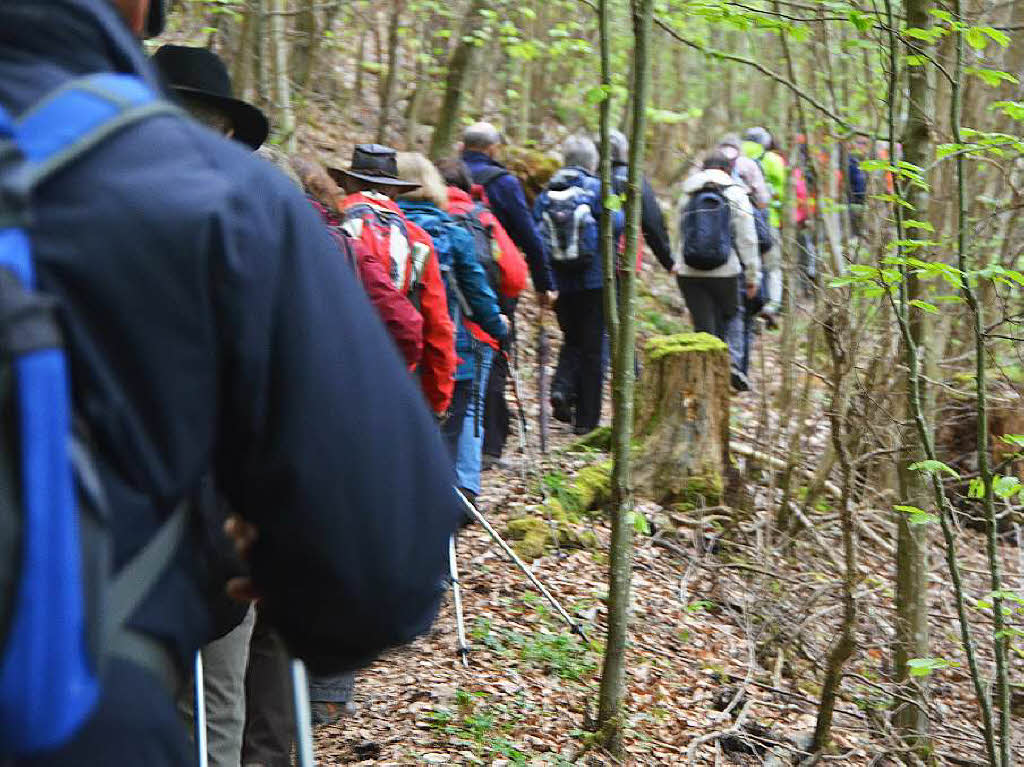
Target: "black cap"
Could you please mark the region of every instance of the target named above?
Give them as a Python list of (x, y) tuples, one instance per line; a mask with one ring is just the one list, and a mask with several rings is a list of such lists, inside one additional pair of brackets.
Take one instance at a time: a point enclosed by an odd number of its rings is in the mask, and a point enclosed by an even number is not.
[(351, 165), (348, 170), (333, 168), (327, 168), (334, 179), (340, 181), (346, 177), (384, 186), (391, 186), (407, 189), (418, 188), (420, 184), (398, 178), (398, 174), (395, 149), (377, 144), (359, 144), (353, 150)]

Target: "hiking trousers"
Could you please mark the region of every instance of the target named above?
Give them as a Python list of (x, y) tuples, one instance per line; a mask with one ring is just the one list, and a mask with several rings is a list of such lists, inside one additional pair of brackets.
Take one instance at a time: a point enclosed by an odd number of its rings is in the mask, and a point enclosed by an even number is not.
[(705, 332), (716, 336), (727, 344), (733, 368), (739, 370), (744, 370), (745, 337), (743, 304), (740, 299), (744, 281), (743, 275), (729, 277), (678, 277), (678, 282), (696, 332)]
[[(511, 430), (511, 413), (506, 397), (506, 383), (510, 373), (509, 364), (503, 354), (495, 353), (487, 383), (483, 418), (484, 436), (482, 451), (485, 455), (500, 459)], [(499, 297), (499, 303), (503, 312), (510, 321), (509, 331), (514, 355), (518, 350), (517, 344), (515, 314), (518, 299)]]
[(605, 333), (603, 288), (560, 293), (554, 309), (564, 338), (552, 384), (552, 393), (560, 391), (575, 408), (574, 421), (577, 431), (592, 430), (599, 425), (602, 403), (604, 368), (604, 343)]
[[(202, 648), (207, 730), (207, 753), (210, 767), (236, 767), (240, 762), (246, 713), (245, 678), (249, 654), (249, 646), (255, 620), (255, 608), (251, 605), (242, 621), (225, 635), (209, 643)], [(179, 698), (179, 709), (188, 724), (190, 735), (193, 727), (194, 680), (193, 679)]]
[(476, 372), (477, 378), (472, 387), (463, 419), (462, 428), (457, 438), (455, 457), (456, 480), (459, 487), (470, 490), (474, 495), (479, 495), (481, 487), (482, 450), (486, 426), (483, 415), (490, 372), (492, 368), (492, 361), (496, 354), (490, 346), (481, 344), (477, 359)]
[(263, 767), (292, 767), (291, 753), (296, 734), (293, 706), (293, 692), (290, 671), (290, 658), (284, 644), (258, 609), (249, 649), (249, 662), (245, 678), (245, 693), (246, 703), (244, 736), (241, 766), (256, 765)]

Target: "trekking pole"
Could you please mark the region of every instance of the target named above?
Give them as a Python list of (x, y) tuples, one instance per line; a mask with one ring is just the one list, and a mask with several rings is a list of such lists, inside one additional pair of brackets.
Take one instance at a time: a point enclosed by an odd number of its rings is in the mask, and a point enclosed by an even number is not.
[[(520, 422), (520, 440), (524, 461), (530, 455), (525, 436), (526, 422), (526, 417), (520, 392), (518, 370), (513, 364), (510, 356), (506, 354), (506, 359), (509, 365), (510, 377)], [(547, 504), (548, 499), (543, 476), (539, 476), (539, 489), (546, 520), (551, 532), (552, 541), (559, 559), (563, 558), (564, 554), (561, 548), (558, 529)], [(535, 455), (530, 456), (534, 471), (539, 475), (542, 474), (539, 458)], [(520, 472), (521, 480), (525, 487), (526, 481), (525, 461), (521, 465)]]
[(562, 619), (570, 628), (572, 632), (580, 636), (583, 641), (589, 643), (588, 639), (582, 626), (572, 618), (558, 601), (537, 578), (530, 569), (507, 543), (502, 538), (486, 519), (469, 501), (458, 488), (454, 488), (456, 493), (472, 516), (483, 526), (486, 531), (505, 553), (520, 569), (531, 583), (556, 610)]
[(291, 664), (291, 676), (293, 688), (293, 702), (295, 715), (298, 767), (315, 767), (308, 682), (305, 664), (300, 659), (292, 659)]
[(460, 584), (456, 560), (456, 537), (454, 533), (449, 540), (449, 569), (456, 615), (458, 651), (461, 657), (463, 666), (468, 668), (468, 657), (469, 647), (466, 640)]
[(208, 767), (205, 695), (204, 674), (201, 650), (197, 650), (194, 659), (194, 682), (193, 715), (194, 739), (197, 755), (197, 761), (198, 767)]

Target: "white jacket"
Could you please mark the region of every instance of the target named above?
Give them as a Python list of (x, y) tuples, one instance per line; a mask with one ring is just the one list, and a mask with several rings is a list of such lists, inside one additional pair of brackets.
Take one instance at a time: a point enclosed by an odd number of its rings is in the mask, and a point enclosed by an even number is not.
[(713, 169), (700, 171), (691, 176), (684, 182), (683, 193), (679, 204), (677, 221), (682, 221), (682, 214), (692, 195), (707, 185), (712, 184), (721, 188), (730, 206), (730, 224), (732, 232), (733, 250), (725, 264), (712, 270), (698, 270), (687, 266), (683, 259), (684, 235), (680, 227), (680, 241), (676, 257), (681, 277), (734, 277), (745, 271), (747, 285), (759, 285), (761, 280), (761, 263), (752, 206), (744, 187), (724, 171)]

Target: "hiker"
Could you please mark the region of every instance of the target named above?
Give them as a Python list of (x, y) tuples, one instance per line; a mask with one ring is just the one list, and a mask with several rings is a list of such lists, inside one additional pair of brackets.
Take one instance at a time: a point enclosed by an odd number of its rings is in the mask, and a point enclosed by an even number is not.
[(367, 296), (371, 301), (410, 370), (415, 370), (421, 362), (423, 349), (423, 318), (406, 296), (392, 284), (385, 268), (360, 242), (348, 236), (342, 227), (337, 205), (341, 192), (324, 167), (310, 158), (296, 156), (291, 158), (291, 163), (300, 180), (309, 200), (320, 214), (338, 246), (342, 256), (351, 263)]
[[(224, 593), (216, 609), (218, 638), (203, 647), (202, 654), (207, 723), (207, 756), (210, 767), (229, 767), (237, 763), (242, 749), (246, 710), (245, 679), (251, 637), (255, 621), (255, 608), (251, 605), (241, 606)], [(167, 89), (198, 122), (258, 153), (268, 151), (261, 146), (269, 133), (269, 122), (260, 109), (233, 97), (229, 74), (223, 61), (209, 49), (165, 44), (153, 56), (152, 60)], [(194, 678), (179, 694), (178, 707), (192, 732), (194, 685)]]
[(521, 182), (498, 161), (505, 140), (502, 135), (491, 123), (479, 122), (467, 127), (462, 136), (462, 158), (469, 169), (475, 183), (480, 185), (485, 195), (485, 201), (510, 237), (524, 255), (530, 271), (533, 287), (543, 308), (550, 305), (555, 301), (554, 286), (539, 233), (527, 204)]
[[(669, 237), (663, 214), (652, 187), (645, 176), (641, 176), (641, 225), (643, 240), (649, 247), (659, 262), (670, 273), (674, 264)], [(612, 130), (610, 136), (613, 188), (616, 194), (625, 195), (628, 175), (628, 139), (621, 131)]]
[(428, 235), (408, 219), (393, 199), (401, 192), (414, 188), (416, 184), (397, 177), (395, 149), (375, 144), (361, 144), (354, 147), (349, 170), (328, 168), (328, 172), (346, 194), (337, 204), (345, 232), (361, 244), (385, 268), (395, 288), (401, 290), (419, 311), (423, 320), (423, 343), (422, 362), (417, 370), (424, 395), (436, 419), (444, 420), (452, 401), (457, 360), (454, 341), (455, 327), (449, 315), (447, 298), (438, 262)]
[[(479, 199), (474, 197), (474, 185), (468, 168), (461, 159), (454, 157), (442, 161), (438, 166), (447, 185), (449, 213), (473, 233), (477, 242), (477, 253), (488, 275), (491, 288), (497, 293), (500, 310), (510, 322), (510, 336), (514, 337), (516, 308), (519, 295), (526, 286), (527, 267), (524, 259), (492, 211)], [(507, 380), (510, 370), (509, 352), (501, 351), (492, 339), (474, 330), (476, 340), (488, 342), (495, 354), (486, 385), (482, 427), (483, 440), (481, 448), (483, 468), (507, 466), (501, 458), (510, 429), (510, 413), (505, 394)], [(470, 420), (464, 424), (463, 430), (477, 436), (477, 425)], [(477, 184), (475, 189), (479, 198), (481, 190)]]
[[(122, 568), (171, 520), (188, 519), (173, 511), (209, 477), (228, 507), (240, 516), (229, 527), (248, 561), (250, 576), (227, 584), (238, 597), (260, 596), (260, 606), (290, 649), (317, 671), (339, 671), (363, 666), (384, 648), (408, 641), (429, 627), (441, 600), (449, 539), (462, 514), (451, 489), (452, 478), (435, 425), (367, 300), (304, 196), (263, 161), (184, 116), (162, 113), (122, 126), (33, 192), (31, 237), (36, 286), (59, 301), (64, 337), (73, 364), (75, 412), (87, 423), (110, 516), (115, 570)], [(133, 652), (115, 646), (103, 674), (100, 700), (88, 722), (65, 743), (28, 761), (34, 765), (184, 765), (194, 760), (171, 693), (198, 649), (212, 638), (211, 600), (226, 584), (211, 577), (202, 524), (186, 524), (170, 564), (128, 620)], [(155, 93), (161, 84), (136, 39), (148, 23), (146, 0), (25, 0), (0, 5), (0, 105), (17, 116), (83, 71), (134, 75)]]
[(773, 320), (781, 311), (783, 292), (781, 224), (787, 201), (787, 172), (785, 158), (776, 150), (774, 137), (765, 128), (757, 126), (745, 132), (742, 150), (745, 155), (756, 162), (761, 171), (771, 196), (768, 210), (772, 239), (772, 248), (763, 257), (764, 279), (767, 293), (761, 313)]
[(761, 266), (751, 202), (745, 189), (733, 176), (733, 159), (720, 150), (714, 150), (705, 158), (702, 170), (686, 179), (680, 201), (680, 250), (675, 269), (681, 291), (691, 316), (695, 331), (709, 333), (724, 341), (729, 346), (732, 386), (739, 391), (747, 391), (750, 387), (744, 368), (743, 306), (741, 296), (752, 299), (757, 295), (761, 281)]
[(863, 237), (863, 213), (867, 197), (867, 175), (861, 168), (861, 164), (867, 157), (871, 144), (861, 137), (843, 146), (840, 157), (845, 153), (846, 187), (846, 194), (851, 237), (858, 238)]
[(599, 250), (599, 223), (603, 215), (612, 215), (615, 241), (622, 235), (623, 217), (621, 210), (613, 213), (604, 210), (601, 183), (595, 175), (598, 163), (597, 148), (592, 140), (583, 136), (569, 136), (562, 145), (564, 167), (555, 173), (535, 203), (534, 216), (542, 233), (547, 257), (551, 262), (558, 292), (555, 312), (564, 337), (550, 395), (552, 414), (560, 421), (572, 424), (576, 434), (585, 434), (599, 426), (603, 392), (605, 323), (604, 319), (603, 268)]
[(817, 277), (817, 251), (815, 243), (815, 215), (816, 203), (812, 187), (814, 176), (807, 150), (805, 138), (802, 134), (797, 134), (796, 157), (790, 176), (793, 192), (793, 224), (795, 229), (801, 290), (801, 295), (806, 298), (810, 296)]
[(449, 415), (442, 425), (442, 433), (455, 466), (457, 486), (472, 503), (480, 492), (482, 429), (482, 409), (495, 346), (503, 345), (508, 336), (508, 324), (501, 311), (484, 269), (477, 256), (475, 239), (461, 224), (448, 215), (448, 190), (440, 173), (425, 155), (417, 153), (399, 153), (397, 157), (398, 176), (410, 185), (398, 195), (398, 204), (407, 218), (425, 231), (430, 237), (445, 280), (449, 311), (457, 327), (456, 347), (459, 363), (455, 376), (455, 387)]

